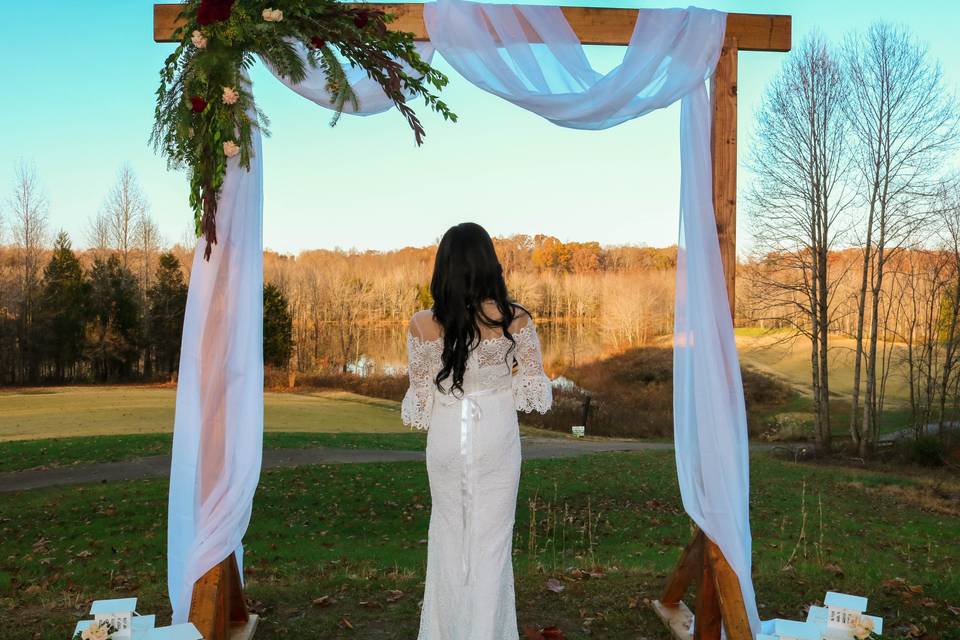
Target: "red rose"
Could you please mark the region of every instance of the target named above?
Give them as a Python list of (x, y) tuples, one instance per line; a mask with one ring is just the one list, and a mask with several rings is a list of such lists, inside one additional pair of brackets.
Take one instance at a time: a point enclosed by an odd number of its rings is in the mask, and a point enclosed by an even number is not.
[(319, 49), (325, 46), (326, 42), (323, 38), (316, 36), (311, 38), (310, 42), (313, 47)]
[(207, 25), (229, 19), (233, 5), (235, 0), (201, 0), (200, 4), (197, 11), (197, 22), (201, 25)]
[(353, 19), (354, 23), (357, 28), (362, 29), (366, 26), (369, 20), (369, 16), (367, 12), (362, 10), (358, 10), (354, 15)]
[(199, 96), (191, 96), (190, 99), (192, 110), (197, 113), (203, 112), (206, 108), (208, 103), (203, 97)]

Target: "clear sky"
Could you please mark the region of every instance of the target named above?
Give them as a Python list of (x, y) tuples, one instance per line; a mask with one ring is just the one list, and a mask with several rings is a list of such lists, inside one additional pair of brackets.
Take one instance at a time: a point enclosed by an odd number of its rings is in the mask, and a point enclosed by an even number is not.
[[(429, 135), (419, 150), (397, 111), (367, 118), (344, 117), (335, 129), (328, 126), (330, 113), (293, 94), (259, 67), (253, 74), (255, 96), (272, 121), (272, 137), (265, 140), (265, 247), (284, 252), (315, 248), (385, 249), (431, 243), (452, 223), (475, 220), (495, 234), (548, 233), (565, 240), (596, 240), (606, 244), (668, 245), (676, 242), (678, 173), (678, 106), (600, 133), (562, 129), (473, 87), (437, 59), (452, 80), (443, 97), (461, 119), (450, 125), (420, 109)], [(148, 145), (158, 71), (173, 45), (152, 42), (152, 3), (145, 0), (62, 0), (26, 3), (0, 0), (0, 137), (0, 209), (11, 186), (15, 164), (22, 158), (36, 166), (50, 202), (50, 227), (68, 231), (78, 245), (84, 245), (87, 222), (100, 208), (121, 164), (128, 161), (136, 171), (167, 243), (181, 240), (193, 223), (186, 202), (186, 175), (169, 171)], [(793, 14), (794, 43), (815, 27), (834, 40), (877, 19), (906, 23), (942, 63), (951, 89), (960, 85), (959, 3), (954, 1), (828, 0), (703, 0), (699, 6), (729, 11)], [(740, 57), (740, 186), (750, 178), (741, 166), (752, 129), (753, 112), (785, 54), (744, 52)], [(624, 49), (592, 47), (588, 53), (600, 68), (614, 66)], [(567, 3), (600, 6), (683, 6), (687, 3), (571, 0)], [(741, 251), (748, 246), (749, 224), (742, 212), (739, 223)]]

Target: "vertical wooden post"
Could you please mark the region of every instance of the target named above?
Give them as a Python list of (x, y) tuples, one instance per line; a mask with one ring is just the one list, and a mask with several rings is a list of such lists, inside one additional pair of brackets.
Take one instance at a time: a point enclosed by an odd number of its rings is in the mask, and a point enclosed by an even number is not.
[[(654, 609), (676, 637), (686, 640), (690, 637), (687, 623), (690, 613), (681, 600), (686, 589), (696, 583), (695, 610), (693, 640), (721, 640), (721, 628), (725, 629), (728, 640), (751, 640), (752, 634), (737, 576), (715, 543), (698, 530), (670, 576), (660, 600), (653, 602)], [(712, 123), (711, 136), (713, 199), (721, 260), (731, 315), (735, 313), (736, 255), (737, 85), (738, 39), (727, 34), (711, 82)]]
[(711, 81), (712, 119), (711, 142), (713, 165), (713, 199), (722, 265), (725, 277), (731, 313), (735, 312), (736, 238), (737, 139), (737, 71), (738, 49), (736, 37), (726, 36), (716, 68)]
[[(228, 558), (213, 567), (196, 582), (193, 589), (189, 619), (206, 640), (229, 640), (238, 625), (247, 625), (250, 618), (245, 605), (236, 556), (232, 553)], [(253, 628), (248, 631), (252, 635)]]

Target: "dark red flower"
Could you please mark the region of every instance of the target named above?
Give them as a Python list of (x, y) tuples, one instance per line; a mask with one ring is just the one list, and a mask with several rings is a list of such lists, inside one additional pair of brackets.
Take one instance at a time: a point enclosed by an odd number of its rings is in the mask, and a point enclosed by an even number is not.
[(201, 0), (200, 4), (197, 11), (197, 22), (201, 25), (207, 25), (229, 19), (233, 5), (236, 0)]
[(197, 113), (203, 112), (206, 108), (208, 103), (203, 97), (199, 96), (191, 96), (190, 99), (192, 110)]
[(310, 42), (313, 47), (318, 49), (324, 47), (326, 43), (324, 39), (317, 36), (311, 38)]
[(362, 29), (367, 25), (369, 20), (369, 16), (367, 12), (363, 10), (359, 10), (355, 12), (353, 20), (356, 27)]

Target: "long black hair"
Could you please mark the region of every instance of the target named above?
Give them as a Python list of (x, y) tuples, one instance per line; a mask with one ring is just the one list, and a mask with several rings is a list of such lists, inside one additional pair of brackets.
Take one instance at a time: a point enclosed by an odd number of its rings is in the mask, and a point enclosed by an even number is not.
[[(501, 264), (497, 257), (492, 239), (482, 226), (470, 222), (459, 224), (447, 230), (439, 244), (430, 288), (433, 299), (432, 315), (443, 328), (442, 366), (435, 379), (438, 389), (445, 391), (440, 382), (452, 377), (449, 391), (463, 392), (463, 380), (469, 353), (481, 340), (481, 323), (489, 328), (500, 328), (505, 336), (515, 345), (509, 328), (516, 317), (518, 306), (509, 298)], [(499, 312), (499, 318), (492, 318), (485, 312), (483, 302), (494, 301)]]

